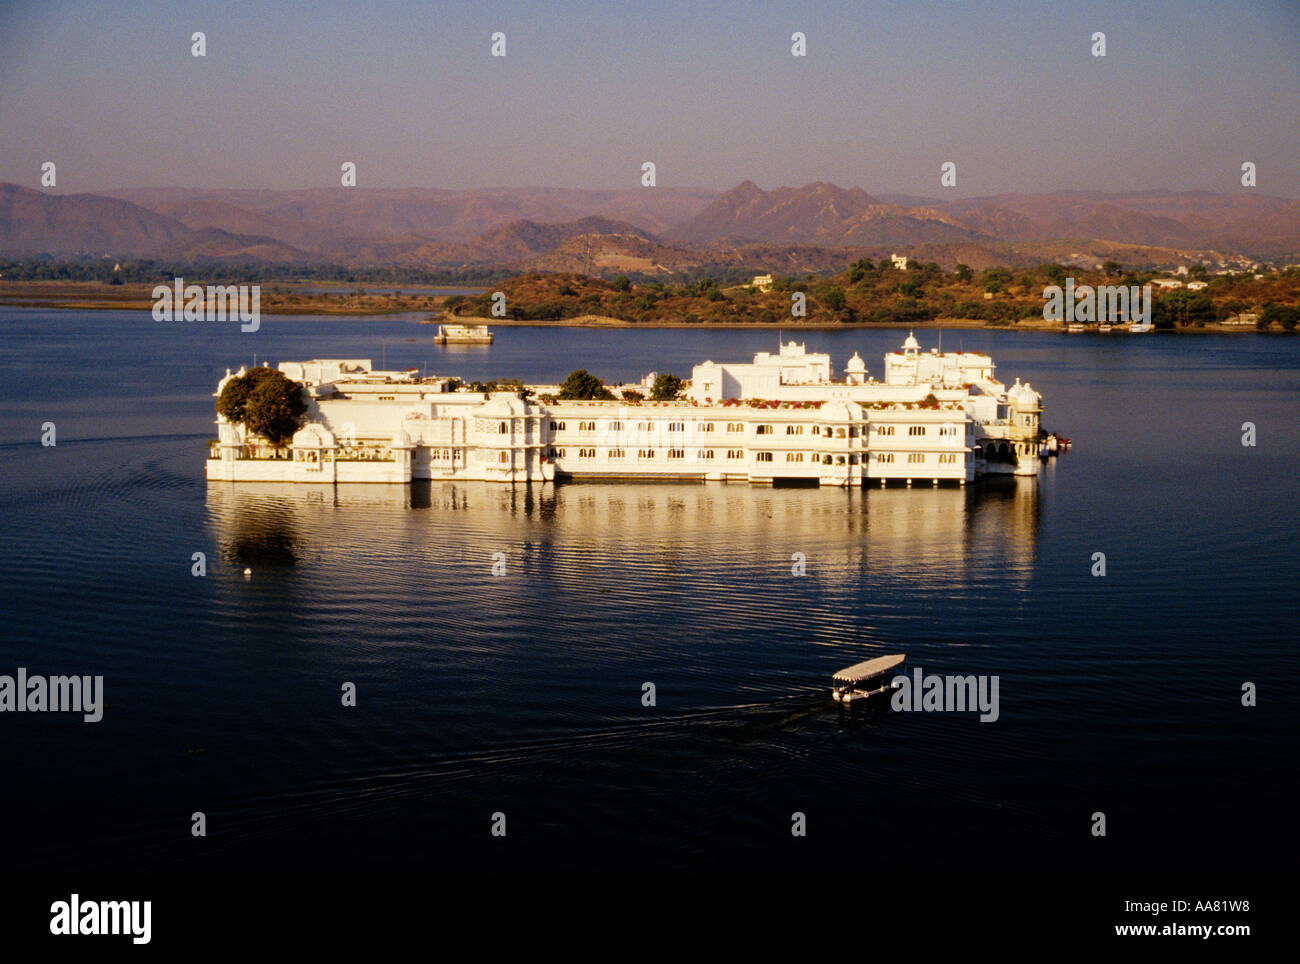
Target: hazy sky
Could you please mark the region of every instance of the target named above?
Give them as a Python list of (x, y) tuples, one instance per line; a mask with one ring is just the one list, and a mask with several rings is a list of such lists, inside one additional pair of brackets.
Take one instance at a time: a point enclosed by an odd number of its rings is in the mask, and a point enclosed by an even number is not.
[[(120, 3), (0, 0), (0, 179), (38, 188), (41, 162), (56, 161), (60, 193), (135, 186), (337, 187), (342, 161), (358, 163), (358, 186), (463, 188), (506, 185), (637, 187), (643, 160), (657, 163), (659, 185), (729, 188), (749, 177), (765, 188), (824, 180), (877, 192), (962, 197), (1009, 191), (1169, 189), (1239, 191), (1242, 161), (1257, 163), (1259, 192), (1300, 198), (1300, 2), (1019, 3), (1007, 2), (595, 2), (212, 2), (153, 0)], [(939, 166), (956, 162), (957, 188), (940, 189)], [(190, 34), (206, 32), (207, 58), (191, 57)], [(506, 33), (507, 57), (489, 56), (492, 32)], [(807, 57), (790, 56), (794, 31), (807, 34)], [(1106, 57), (1089, 54), (1094, 30), (1106, 34)]]

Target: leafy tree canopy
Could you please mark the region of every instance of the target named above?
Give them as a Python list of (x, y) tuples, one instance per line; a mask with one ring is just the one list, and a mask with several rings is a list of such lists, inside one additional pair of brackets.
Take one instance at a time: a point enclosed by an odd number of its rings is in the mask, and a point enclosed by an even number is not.
[(668, 401), (676, 399), (680, 395), (682, 388), (682, 380), (678, 376), (667, 373), (657, 375), (652, 388), (650, 397), (651, 401)]
[(217, 402), (217, 412), (233, 423), (243, 424), (248, 431), (266, 438), (277, 445), (286, 443), (300, 426), (307, 407), (302, 392), (302, 386), (276, 370), (263, 367), (252, 369), (228, 381)]
[(601, 379), (591, 374), (584, 369), (580, 369), (570, 373), (562, 384), (557, 397), (561, 400), (605, 400), (612, 399), (613, 395), (605, 386)]
[(280, 373), (272, 368), (259, 367), (248, 370), (242, 375), (231, 378), (224, 387), (216, 404), (217, 412), (232, 423), (241, 424), (246, 421), (246, 407), (250, 394), (264, 380)]

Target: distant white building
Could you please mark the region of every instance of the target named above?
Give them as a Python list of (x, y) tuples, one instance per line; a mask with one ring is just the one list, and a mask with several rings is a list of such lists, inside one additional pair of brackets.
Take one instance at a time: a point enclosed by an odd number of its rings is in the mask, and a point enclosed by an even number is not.
[(774, 277), (770, 274), (759, 275), (754, 276), (751, 283), (752, 286), (762, 291), (766, 291), (770, 289), (774, 282)]
[(1151, 284), (1157, 287), (1166, 289), (1179, 288), (1183, 286), (1183, 281), (1171, 278), (1156, 278), (1151, 280)]
[(906, 270), (908, 265), (908, 261), (907, 257), (903, 255), (891, 254), (890, 259), (894, 268), (900, 270)]
[(1189, 290), (1201, 290), (1207, 288), (1207, 282), (1199, 280), (1186, 282), (1186, 288)]

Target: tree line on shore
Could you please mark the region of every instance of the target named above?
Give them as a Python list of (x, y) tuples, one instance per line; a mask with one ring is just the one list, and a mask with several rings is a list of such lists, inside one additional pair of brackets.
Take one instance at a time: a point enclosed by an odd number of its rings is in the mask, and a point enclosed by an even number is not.
[[(450, 315), (530, 321), (561, 321), (594, 315), (632, 323), (909, 325), (945, 319), (966, 319), (1001, 327), (1043, 320), (1044, 288), (1074, 278), (1076, 285), (1142, 286), (1160, 273), (1126, 268), (1113, 260), (1089, 271), (1048, 262), (1033, 268), (991, 267), (978, 271), (960, 263), (948, 272), (935, 263), (912, 262), (900, 270), (889, 260), (859, 259), (835, 276), (804, 274), (777, 276), (762, 290), (749, 284), (730, 284), (700, 270), (675, 279), (622, 276), (609, 280), (575, 274), (511, 273), (502, 269), (421, 269), (393, 266), (349, 267), (325, 264), (300, 266), (131, 260), (115, 264), (109, 259), (56, 260), (47, 259), (0, 260), (0, 278), (6, 280), (157, 284), (179, 277), (213, 283), (333, 282), (351, 284), (492, 286), (480, 296), (453, 295), (442, 306)], [(1300, 321), (1300, 265), (1269, 272), (1259, 279), (1251, 271), (1211, 275), (1203, 265), (1192, 265), (1186, 279), (1205, 281), (1203, 290), (1155, 289), (1151, 319), (1157, 329), (1196, 328), (1253, 313), (1256, 328), (1294, 331)], [(282, 300), (305, 309), (321, 298), (336, 297), (344, 309), (362, 288), (347, 294), (313, 296), (284, 291)], [(506, 295), (503, 315), (492, 299), (497, 290)]]
[[(1027, 269), (992, 267), (978, 272), (960, 263), (949, 273), (933, 262), (897, 268), (889, 261), (861, 259), (837, 276), (800, 275), (777, 277), (763, 290), (747, 284), (723, 288), (709, 276), (676, 285), (662, 280), (634, 282), (625, 275), (611, 281), (572, 274), (521, 274), (478, 296), (452, 296), (443, 305), (449, 315), (522, 321), (561, 321), (587, 316), (608, 317), (632, 323), (875, 324), (915, 324), (944, 319), (972, 319), (998, 327), (1043, 320), (1044, 288), (1074, 279), (1076, 285), (1143, 286), (1159, 273), (1130, 270), (1113, 261), (1088, 271), (1050, 263)], [(1156, 328), (1187, 328), (1219, 323), (1242, 313), (1257, 313), (1257, 327), (1294, 330), (1300, 314), (1300, 266), (1256, 278), (1250, 273), (1210, 275), (1203, 265), (1190, 268), (1187, 279), (1205, 281), (1203, 290), (1155, 288), (1151, 318)], [(502, 315), (496, 290), (506, 296)]]

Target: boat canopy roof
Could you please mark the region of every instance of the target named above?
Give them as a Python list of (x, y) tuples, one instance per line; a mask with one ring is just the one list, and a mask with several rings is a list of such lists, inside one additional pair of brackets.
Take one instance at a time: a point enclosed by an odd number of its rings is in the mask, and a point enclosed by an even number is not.
[(901, 665), (905, 660), (905, 654), (895, 654), (875, 658), (852, 665), (835, 673), (833, 677), (834, 682), (853, 683), (884, 673)]

